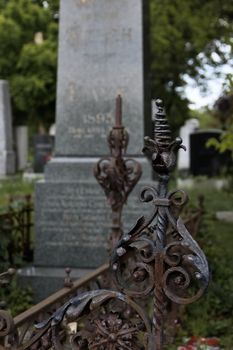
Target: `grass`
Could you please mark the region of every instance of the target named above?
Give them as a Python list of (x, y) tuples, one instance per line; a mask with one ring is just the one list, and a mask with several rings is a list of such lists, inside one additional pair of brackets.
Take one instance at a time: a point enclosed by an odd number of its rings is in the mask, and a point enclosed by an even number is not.
[[(32, 182), (23, 181), (20, 175), (9, 177), (6, 179), (1, 179), (0, 184), (0, 214), (8, 212), (9, 197), (19, 197), (31, 194), (32, 196), (34, 193), (34, 183)], [(11, 311), (14, 316), (18, 314), (28, 308), (32, 305), (32, 291), (28, 288), (19, 288), (15, 278), (11, 283), (3, 288), (0, 288), (0, 300), (6, 301), (8, 307)], [(10, 237), (10, 236), (6, 235), (5, 231), (1, 229), (0, 234), (1, 239), (0, 242), (0, 258), (1, 272), (7, 270), (11, 265), (8, 254), (7, 253), (7, 249), (9, 242), (13, 242)], [(20, 266), (23, 262), (21, 257), (18, 251), (14, 256), (14, 266)], [(18, 207), (20, 203), (19, 199), (17, 198), (13, 205)], [(1, 225), (5, 220), (1, 221)]]
[(196, 187), (195, 190), (190, 190), (188, 191), (191, 202), (195, 202), (197, 199), (199, 195), (204, 195), (205, 199), (205, 205), (206, 209), (209, 214), (215, 214), (216, 211), (218, 211), (233, 210), (233, 190), (227, 189), (224, 190), (208, 189), (203, 190)]
[(0, 211), (3, 211), (8, 205), (10, 195), (11, 196), (21, 196), (31, 194), (33, 195), (34, 191), (34, 182), (22, 181), (21, 175), (17, 175), (17, 176), (6, 178), (8, 179), (1, 179), (0, 184)]

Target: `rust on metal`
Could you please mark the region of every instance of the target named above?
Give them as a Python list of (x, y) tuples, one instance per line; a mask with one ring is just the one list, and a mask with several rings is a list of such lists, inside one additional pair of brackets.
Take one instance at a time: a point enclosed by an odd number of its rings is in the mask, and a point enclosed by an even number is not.
[[(155, 139), (145, 138), (144, 152), (151, 160), (153, 168), (158, 176), (158, 188), (146, 187), (141, 194), (141, 200), (148, 203), (150, 202), (154, 208), (150, 216), (146, 217), (141, 217), (131, 231), (119, 241), (112, 256), (111, 265), (115, 277), (116, 285), (124, 292), (129, 295), (142, 298), (152, 293), (154, 302), (152, 324), (152, 332), (154, 336), (156, 350), (162, 349), (164, 341), (164, 329), (167, 300), (179, 304), (186, 304), (196, 301), (203, 293), (208, 286), (209, 276), (209, 270), (205, 256), (186, 228), (181, 218), (173, 215), (172, 207), (178, 207), (187, 203), (187, 196), (184, 191), (176, 190), (168, 193), (168, 184), (170, 173), (175, 167), (178, 148), (183, 148), (181, 138), (171, 139), (171, 133), (161, 100), (153, 101), (153, 117), (155, 125), (154, 132)], [(144, 289), (131, 289), (129, 280), (124, 281), (124, 269), (133, 247), (137, 258), (135, 266), (145, 271), (143, 285)], [(169, 226), (174, 230), (168, 241)], [(135, 282), (131, 284), (135, 287)], [(143, 243), (143, 251), (141, 248)]]
[(23, 260), (30, 261), (32, 260), (32, 230), (33, 226), (32, 217), (33, 208), (32, 199), (30, 195), (23, 196), (10, 196), (9, 201), (8, 207), (6, 211), (0, 214), (0, 232), (8, 237), (9, 242), (7, 247), (10, 265), (14, 265), (15, 261), (15, 257), (13, 256), (13, 252), (19, 255)]
[(127, 131), (122, 124), (122, 98), (119, 94), (116, 100), (115, 127), (114, 125), (108, 136), (108, 143), (110, 151), (110, 156), (101, 158), (94, 168), (94, 175), (104, 191), (112, 211), (112, 227), (110, 237), (110, 250), (112, 250), (123, 234), (121, 220), (122, 211), (123, 207), (126, 202), (129, 195), (135, 186), (141, 176), (142, 172), (140, 163), (131, 158), (124, 158), (127, 148), (129, 140), (129, 136)]
[[(179, 214), (180, 209), (187, 203), (188, 198), (185, 192), (181, 190), (168, 191), (168, 185), (170, 174), (175, 168), (178, 148), (183, 148), (181, 138), (173, 139), (161, 100), (153, 101), (154, 139), (146, 138), (144, 152), (151, 160), (153, 168), (158, 176), (157, 187), (148, 186), (143, 189), (140, 196), (141, 201), (150, 205), (152, 209), (148, 216), (141, 216), (130, 231), (122, 235), (119, 218), (125, 198), (124, 176), (120, 177), (121, 183), (114, 186), (113, 179), (105, 181), (114, 168), (108, 169), (109, 164), (113, 164), (121, 154), (124, 137), (114, 131), (121, 130), (121, 99), (118, 98), (116, 125), (110, 137), (110, 145), (114, 145), (112, 153), (115, 157), (105, 158), (107, 162), (107, 172), (97, 171), (98, 179), (110, 200), (116, 200), (117, 190), (120, 190), (118, 220), (118, 240), (113, 249), (110, 261), (110, 267), (117, 290), (99, 289), (87, 290), (81, 293), (76, 281), (71, 288), (67, 288), (61, 293), (44, 303), (50, 306), (52, 300), (54, 309), (50, 307), (48, 316), (40, 319), (39, 315), (42, 308), (47, 306), (42, 304), (36, 306), (24, 314), (10, 322), (0, 311), (1, 322), (6, 325), (2, 332), (5, 336), (5, 349), (44, 350), (54, 349), (59, 350), (65, 349), (80, 350), (119, 350), (123, 349), (136, 350), (163, 350), (165, 339), (164, 333), (168, 306), (169, 302), (184, 305), (194, 302), (202, 296), (208, 285), (209, 279), (209, 270), (206, 258), (201, 249), (189, 232)], [(147, 311), (146, 302), (152, 298), (152, 312)], [(62, 297), (74, 295), (67, 301), (62, 304)], [(31, 320), (38, 320), (37, 324), (33, 328)], [(99, 273), (107, 271), (106, 265)], [(60, 301), (60, 305), (56, 308), (56, 300)], [(102, 159), (97, 167), (102, 167)], [(24, 330), (19, 331), (19, 323)], [(30, 324), (27, 328), (27, 320)]]

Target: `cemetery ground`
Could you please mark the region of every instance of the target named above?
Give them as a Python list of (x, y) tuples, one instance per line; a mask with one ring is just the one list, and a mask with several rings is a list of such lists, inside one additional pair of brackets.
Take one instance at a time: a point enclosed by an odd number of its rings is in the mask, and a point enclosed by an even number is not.
[(14, 175), (16, 176), (9, 177), (0, 181), (0, 211), (5, 210), (5, 209), (8, 204), (10, 195), (11, 196), (22, 196), (30, 194), (33, 194), (34, 188), (34, 182), (32, 181), (22, 181), (21, 175)]
[[(177, 329), (178, 333), (177, 344), (167, 347), (168, 350), (176, 349), (178, 345), (181, 345), (185, 337), (197, 336), (204, 337), (216, 337), (220, 339), (221, 348), (228, 349), (233, 349), (233, 267), (233, 223), (216, 219), (216, 212), (221, 211), (228, 211), (232, 210), (233, 198), (233, 193), (232, 188), (227, 188), (220, 191), (212, 188), (206, 188), (196, 185), (193, 189), (188, 191), (190, 200), (189, 206), (194, 207), (200, 195), (204, 195), (204, 205), (205, 211), (201, 225), (201, 228), (196, 238), (207, 256), (209, 263), (212, 276), (211, 282), (206, 295), (198, 302), (192, 305), (187, 306), (181, 313)], [(22, 181), (20, 176), (16, 176), (11, 179), (0, 181), (0, 204), (1, 214), (7, 210), (9, 196), (21, 196), (31, 194), (33, 197), (34, 187), (34, 183)], [(8, 306), (12, 311), (14, 315), (28, 308), (32, 302), (32, 297), (30, 288), (23, 290), (17, 287), (17, 282), (13, 280), (10, 287), (6, 287), (5, 291), (1, 295), (1, 300), (6, 300)], [(1, 266), (9, 267), (9, 263), (6, 256), (0, 254)], [(4, 241), (7, 241), (7, 237), (4, 237), (4, 231), (1, 229), (1, 245), (4, 249)], [(15, 268), (26, 264), (22, 259), (16, 259)], [(174, 187), (173, 183), (170, 187)]]

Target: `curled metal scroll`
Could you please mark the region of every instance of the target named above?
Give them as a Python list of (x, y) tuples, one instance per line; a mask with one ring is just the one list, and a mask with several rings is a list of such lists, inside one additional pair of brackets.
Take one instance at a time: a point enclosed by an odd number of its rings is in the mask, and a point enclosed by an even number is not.
[[(160, 199), (156, 197), (157, 193), (153, 188), (145, 188), (141, 195), (141, 199), (146, 202), (150, 202), (154, 205), (154, 209), (150, 217), (141, 217), (133, 229), (122, 238), (112, 254), (111, 265), (117, 287), (127, 294), (140, 297), (148, 295), (153, 289), (156, 282), (153, 266), (157, 250), (157, 242), (158, 238), (157, 234), (159, 210), (162, 206), (165, 211), (167, 220), (176, 232), (176, 240), (173, 240), (163, 247), (162, 252), (164, 266), (163, 287), (164, 292), (169, 299), (177, 303), (184, 304), (192, 303), (201, 297), (208, 285), (209, 277), (208, 263), (204, 254), (199, 246), (186, 229), (181, 218), (175, 219), (170, 209), (171, 205), (180, 206), (186, 203), (187, 199), (187, 195), (182, 191), (174, 191), (168, 194), (167, 197)], [(128, 280), (124, 281), (124, 268), (133, 253), (134, 257), (137, 252), (137, 260), (134, 266), (131, 266), (131, 284)], [(191, 284), (200, 286), (196, 292), (193, 289), (194, 295), (185, 294), (185, 292)], [(145, 289), (139, 292), (138, 284), (144, 282)], [(179, 200), (174, 197), (177, 193), (181, 194)], [(130, 284), (135, 290), (129, 288)]]
[[(165, 311), (167, 299), (178, 304), (189, 304), (200, 298), (208, 286), (209, 278), (208, 264), (205, 255), (187, 230), (180, 217), (177, 218), (174, 212), (186, 204), (188, 200), (187, 194), (181, 190), (168, 191), (168, 185), (169, 175), (176, 165), (177, 152), (180, 147), (185, 149), (180, 138), (172, 140), (170, 128), (166, 118), (164, 109), (161, 101), (157, 100), (153, 105), (155, 126), (154, 131), (155, 136), (154, 140), (147, 137), (145, 141), (144, 153), (151, 159), (152, 165), (159, 177), (158, 188), (145, 187), (141, 193), (141, 201), (152, 204), (152, 212), (148, 217), (142, 216), (135, 225), (118, 243), (111, 257), (111, 267), (117, 288), (129, 295), (142, 298), (153, 292), (153, 331), (155, 335), (156, 350), (163, 349), (163, 335)], [(169, 227), (174, 231), (174, 235), (168, 235)], [(127, 267), (130, 272), (129, 274), (124, 273)]]
[[(70, 346), (72, 350), (93, 349), (99, 350), (108, 349), (116, 350), (121, 348), (124, 349), (151, 349), (151, 325), (143, 309), (133, 301), (121, 293), (115, 291), (103, 290), (97, 290), (84, 293), (72, 299), (62, 307), (55, 312), (48, 320), (36, 325), (37, 332), (22, 349), (41, 349), (41, 342), (42, 334), (46, 338), (47, 333), (49, 341), (47, 347), (43, 344), (43, 349), (48, 349), (52, 347), (57, 350), (64, 350), (64, 340), (62, 336), (62, 329), (67, 328), (70, 324), (75, 329), (70, 337)], [(111, 306), (111, 312), (104, 311), (101, 315), (100, 309), (105, 308), (108, 303), (116, 301), (125, 304), (124, 308), (116, 306)], [(97, 317), (92, 316), (98, 310)], [(85, 321), (85, 315), (87, 315), (87, 319)]]
[[(163, 282), (163, 289), (168, 298), (173, 301), (180, 304), (188, 304), (197, 300), (202, 296), (208, 285), (209, 281), (209, 270), (206, 258), (199, 246), (188, 232), (181, 219), (179, 218), (177, 222), (177, 231), (180, 236), (180, 240), (172, 242), (165, 247), (164, 254), (164, 260), (168, 267), (164, 275)], [(194, 284), (196, 284), (196, 288), (195, 293), (193, 290), (193, 295), (186, 293), (185, 295), (185, 291)]]
[(110, 151), (110, 156), (101, 158), (94, 167), (94, 175), (100, 185), (103, 189), (107, 198), (108, 203), (111, 207), (112, 213), (112, 231), (110, 237), (110, 249), (111, 251), (122, 235), (122, 231), (121, 216), (123, 207), (126, 203), (129, 195), (135, 186), (141, 176), (142, 172), (140, 163), (134, 159), (130, 158), (126, 158), (123, 156), (126, 152), (129, 140), (129, 136), (127, 131), (122, 124), (122, 99), (120, 95), (116, 98), (116, 108), (115, 123), (108, 136), (108, 143)]
[(95, 165), (94, 169), (94, 173), (99, 183), (104, 190), (109, 203), (113, 210), (117, 210), (122, 209), (123, 204), (125, 204), (127, 200), (128, 196), (138, 181), (141, 175), (141, 167), (139, 163), (133, 159), (129, 158), (125, 160), (123, 158), (117, 159), (110, 157), (101, 158), (99, 162)]
[[(64, 346), (64, 335), (69, 327), (74, 330), (68, 334), (69, 346), (72, 350), (82, 350), (91, 349), (95, 350), (144, 349), (150, 350), (154, 349), (159, 350), (163, 348), (163, 334), (167, 302), (169, 300), (178, 304), (186, 304), (194, 302), (201, 297), (208, 285), (209, 279), (209, 269), (205, 255), (187, 230), (182, 220), (176, 213), (188, 200), (187, 194), (181, 190), (168, 191), (168, 182), (171, 171), (175, 168), (178, 148), (184, 148), (181, 138), (172, 139), (170, 129), (161, 100), (153, 101), (154, 139), (146, 138), (144, 152), (150, 159), (159, 179), (157, 188), (148, 186), (143, 189), (140, 196), (141, 201), (151, 206), (152, 210), (148, 216), (141, 216), (131, 230), (125, 235), (121, 236), (121, 210), (132, 187), (140, 175), (140, 169), (133, 160), (124, 160), (121, 156), (122, 151), (127, 145), (127, 138), (121, 125), (121, 100), (119, 96), (117, 106), (116, 125), (109, 137), (109, 141), (112, 157), (104, 158), (100, 160), (95, 169), (97, 179), (106, 192), (113, 211), (113, 224), (114, 242), (110, 265), (116, 286), (120, 292), (109, 290), (96, 290), (84, 293), (66, 303), (44, 322), (37, 324), (36, 329), (29, 340), (22, 346), (23, 350), (49, 349), (62, 350)], [(148, 311), (130, 298), (147, 298), (151, 294), (153, 298), (153, 308), (150, 322), (147, 316)], [(7, 321), (3, 328), (3, 332), (9, 329)], [(168, 233), (171, 228), (174, 234)]]
[(14, 328), (14, 323), (13, 318), (9, 312), (4, 310), (0, 310), (0, 338), (4, 337), (9, 334), (11, 333)]

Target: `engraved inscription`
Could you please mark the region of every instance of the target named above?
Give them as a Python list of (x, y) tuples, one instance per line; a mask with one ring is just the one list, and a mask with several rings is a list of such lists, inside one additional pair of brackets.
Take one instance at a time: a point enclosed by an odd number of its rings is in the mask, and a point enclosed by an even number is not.
[[(85, 30), (79, 25), (75, 24), (67, 28), (66, 33), (67, 42), (69, 43), (70, 49), (75, 50), (81, 49), (83, 57), (88, 58), (95, 62), (98, 59), (105, 57), (109, 57), (117, 55), (118, 49), (117, 45), (124, 45), (128, 44), (132, 41), (133, 31), (131, 27), (117, 27), (109, 28), (108, 31), (101, 27), (88, 28)], [(103, 47), (103, 51), (97, 49), (100, 47)]]
[[(64, 0), (61, 9), (60, 19), (62, 24), (60, 33), (59, 52), (60, 56), (58, 71), (58, 86), (56, 154), (71, 156), (88, 156), (93, 155), (97, 156), (105, 154), (108, 149), (106, 145), (106, 136), (114, 123), (115, 105), (115, 99), (118, 94), (122, 94), (123, 102), (123, 123), (131, 132), (131, 139), (128, 150), (129, 154), (137, 154), (142, 146), (143, 134), (143, 105), (142, 18), (141, 0), (126, 0), (122, 1), (106, 0)], [(95, 142), (91, 142), (94, 138)]]
[(91, 2), (96, 0), (75, 0), (76, 4), (78, 5), (82, 4), (80, 5), (85, 5), (90, 3)]
[(91, 139), (95, 137), (102, 138), (106, 139), (106, 136), (109, 131), (114, 123), (114, 119), (112, 113), (108, 112), (110, 113), (103, 114), (105, 113), (99, 113), (95, 116), (90, 114), (82, 116), (81, 121), (81, 123), (82, 127), (70, 126), (68, 128), (68, 133), (75, 139)]
[(103, 195), (101, 191), (96, 190), (94, 186), (89, 187), (84, 185), (86, 187), (82, 187), (73, 189), (66, 188), (65, 190), (50, 195), (46, 202), (46, 206), (42, 206), (39, 223), (41, 237), (44, 246), (54, 246), (62, 244), (65, 246), (94, 247), (107, 247), (107, 243), (106, 238), (109, 233), (111, 222), (111, 217), (110, 212)]
[(74, 102), (75, 101), (76, 87), (75, 83), (73, 82), (69, 82), (68, 87), (68, 92), (69, 100), (70, 102)]

